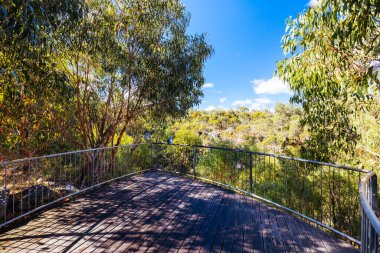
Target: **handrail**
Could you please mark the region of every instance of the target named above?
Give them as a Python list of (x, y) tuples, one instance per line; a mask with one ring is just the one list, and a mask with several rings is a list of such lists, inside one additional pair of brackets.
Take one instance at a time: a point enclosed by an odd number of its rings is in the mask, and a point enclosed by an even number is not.
[(377, 177), (374, 172), (370, 172), (361, 180), (359, 188), (359, 192), (362, 209), (361, 237), (361, 253), (369, 253), (378, 252), (378, 237), (380, 234), (380, 222), (375, 213), (377, 209)]
[[(147, 171), (151, 169), (150, 155), (151, 145), (145, 144), (133, 144), (128, 145), (109, 147), (105, 147), (74, 151), (2, 162), (0, 162), (0, 229), (14, 222), (55, 204), (59, 202), (86, 192), (94, 188), (113, 181)], [(139, 147), (148, 149), (140, 152), (132, 152), (135, 150), (139, 151)]]
[(24, 162), (32, 161), (40, 159), (51, 158), (57, 157), (61, 156), (66, 155), (76, 154), (85, 152), (96, 151), (108, 150), (113, 149), (125, 147), (133, 147), (141, 145), (146, 145), (146, 143), (142, 144), (132, 144), (117, 146), (108, 147), (90, 148), (92, 149), (77, 150), (59, 153), (52, 154), (48, 155), (33, 157), (31, 157), (19, 159), (8, 161), (4, 161), (0, 162), (0, 166), (4, 166), (10, 164)]
[[(359, 185), (361, 178), (372, 171), (342, 165), (297, 158), (247, 150), (199, 145), (175, 144), (158, 143), (153, 144), (169, 150), (165, 150), (168, 161), (161, 161), (164, 167), (177, 162), (177, 172), (181, 172), (184, 167), (188, 168), (187, 174), (193, 177), (233, 189), (292, 213), (349, 240), (357, 245), (361, 245), (360, 220), (359, 212), (360, 208), (359, 193)], [(225, 151), (237, 154), (242, 157), (237, 158), (221, 153), (219, 157), (228, 156), (228, 158), (237, 160), (233, 162), (227, 160), (222, 164), (216, 164), (207, 157), (210, 151)], [(239, 166), (226, 172), (220, 170), (220, 166)], [(256, 174), (262, 177), (261, 182), (256, 182)], [(182, 165), (175, 160), (180, 158), (185, 160)], [(181, 150), (174, 151), (169, 148), (174, 147)], [(162, 155), (157, 159), (163, 159)], [(310, 202), (317, 202), (311, 205)], [(168, 169), (172, 171), (173, 167)]]
[(187, 147), (204, 148), (221, 150), (239, 152), (252, 154), (257, 155), (269, 156), (270, 157), (286, 159), (295, 161), (312, 163), (314, 164), (339, 168), (355, 171), (364, 173), (368, 173), (371, 171), (358, 168), (347, 166), (345, 165), (329, 163), (306, 159), (287, 156), (268, 153), (262, 152), (253, 151), (241, 149), (228, 148), (222, 147), (210, 146), (200, 145), (178, 144), (170, 144), (159, 142), (155, 142), (151, 144), (158, 145), (167, 145), (183, 147)]
[[(29, 158), (0, 162), (0, 185), (5, 186), (0, 189), (0, 228), (18, 219), (38, 211), (61, 200), (84, 192), (92, 188), (128, 175), (132, 175), (136, 172), (143, 172), (149, 169), (163, 169), (182, 173), (236, 190), (295, 214), (315, 224), (323, 227), (361, 246), (362, 252), (377, 252), (377, 238), (380, 233), (380, 223), (376, 216), (377, 204), (377, 180), (374, 172), (342, 165), (247, 150), (198, 145), (155, 143), (145, 143), (74, 151)], [(225, 171), (221, 170), (215, 158), (224, 160)], [(360, 203), (362, 207), (361, 223), (359, 213)], [(360, 223), (362, 228), (355, 229)]]

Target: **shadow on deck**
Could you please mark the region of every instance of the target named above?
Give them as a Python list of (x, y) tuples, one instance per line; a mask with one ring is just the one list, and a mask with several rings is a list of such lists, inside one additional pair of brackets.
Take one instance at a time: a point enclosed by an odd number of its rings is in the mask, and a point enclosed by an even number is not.
[(105, 186), (41, 214), (11, 230), (0, 235), (0, 252), (13, 252), (359, 252), (357, 249), (325, 232), (293, 216), (250, 198), (212, 185), (164, 173), (146, 173)]

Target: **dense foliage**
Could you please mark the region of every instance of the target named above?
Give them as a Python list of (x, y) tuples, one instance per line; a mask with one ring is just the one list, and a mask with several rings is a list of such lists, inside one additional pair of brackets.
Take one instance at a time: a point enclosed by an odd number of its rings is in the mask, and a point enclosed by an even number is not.
[(15, 152), (23, 156), (27, 156), (34, 152), (50, 149), (55, 150), (57, 146), (64, 149), (65, 145), (60, 144), (60, 135), (51, 119), (55, 116), (52, 110), (62, 104), (70, 94), (65, 74), (57, 68), (57, 60), (54, 56), (60, 52), (68, 45), (63, 39), (64, 33), (73, 29), (80, 18), (83, 9), (80, 1), (48, 1), (7, 1), (0, 4), (0, 144), (0, 155), (9, 155)]
[(352, 153), (360, 137), (360, 132), (353, 122), (354, 118), (364, 113), (363, 111), (379, 90), (380, 40), (380, 2), (376, 0), (363, 1), (343, 0), (323, 0), (318, 4), (301, 13), (295, 18), (289, 18), (286, 33), (283, 38), (283, 47), (286, 58), (278, 63), (278, 75), (289, 83), (295, 94), (292, 99), (293, 102), (301, 104), (304, 111), (303, 123), (309, 126), (311, 138), (308, 140), (306, 149), (309, 157), (324, 160), (329, 160), (341, 152)]
[(189, 17), (184, 7), (178, 0), (162, 1), (108, 1), (76, 0), (56, 1), (52, 0), (36, 1), (21, 1), (15, 0), (0, 4), (0, 68), (1, 72), (0, 87), (0, 155), (10, 158), (18, 156), (28, 156), (60, 151), (65, 149), (97, 147), (120, 144), (129, 128), (148, 115), (153, 120), (167, 116), (176, 117), (182, 116), (194, 105), (198, 104), (202, 95), (204, 61), (212, 54), (212, 49), (205, 41), (204, 35), (187, 35), (186, 30), (189, 23)]
[(208, 112), (202, 111), (194, 111), (190, 113), (188, 117), (171, 125), (167, 130), (175, 135), (174, 143), (184, 143), (195, 144), (200, 142), (204, 145), (208, 145), (213, 146), (218, 145), (260, 150), (271, 153), (278, 153), (287, 154), (293, 156), (300, 156), (300, 151), (299, 149), (307, 136), (307, 132), (305, 128), (300, 125), (300, 119), (302, 115), (301, 109), (295, 106), (279, 104), (275, 107), (274, 112), (268, 111), (251, 111), (243, 107), (238, 110), (216, 110)]
[[(181, 144), (220, 146), (234, 148), (238, 148), (285, 155), (295, 157), (310, 158), (310, 142), (313, 137), (313, 129), (308, 125), (302, 124), (305, 114), (301, 107), (279, 103), (275, 107), (273, 111), (251, 111), (243, 107), (238, 110), (193, 111), (189, 113), (187, 117), (167, 125), (160, 125), (167, 131), (156, 131), (153, 136), (155, 141), (161, 141), (165, 142), (170, 136), (174, 136), (174, 143)], [(380, 166), (379, 112), (380, 104), (380, 96), (373, 96), (371, 104), (367, 106), (365, 113), (350, 117), (351, 123), (360, 136), (356, 145), (353, 149), (353, 153), (335, 152), (335, 156), (329, 158), (330, 161), (362, 168), (378, 171)], [(145, 129), (152, 129), (150, 125), (145, 125)]]

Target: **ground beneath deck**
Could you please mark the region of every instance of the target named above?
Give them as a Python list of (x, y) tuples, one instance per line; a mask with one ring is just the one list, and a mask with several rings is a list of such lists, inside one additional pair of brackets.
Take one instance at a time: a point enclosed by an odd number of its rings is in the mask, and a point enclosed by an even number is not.
[(245, 196), (205, 183), (164, 173), (146, 173), (99, 188), (88, 194), (47, 211), (9, 231), (0, 235), (0, 251), (7, 252), (145, 252), (295, 252), (359, 252), (349, 245), (310, 225), (293, 216)]

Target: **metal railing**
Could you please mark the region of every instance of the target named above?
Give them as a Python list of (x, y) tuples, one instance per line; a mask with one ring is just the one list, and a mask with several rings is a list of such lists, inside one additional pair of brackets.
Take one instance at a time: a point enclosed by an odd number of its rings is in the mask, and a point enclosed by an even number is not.
[(102, 184), (124, 177), (150, 170), (163, 170), (176, 173), (184, 174), (239, 191), (288, 211), (327, 229), (357, 244), (362, 246), (362, 252), (377, 252), (377, 236), (380, 229), (380, 224), (373, 210), (377, 207), (376, 194), (377, 196), (376, 176), (373, 172), (345, 166), (258, 152), (220, 147), (194, 146), (173, 144), (153, 143), (77, 151), (0, 163), (0, 182), (3, 188), (0, 192), (0, 228), (64, 199), (82, 193)]
[(172, 145), (157, 143), (154, 146), (154, 166), (163, 170), (187, 174), (194, 177), (239, 191), (295, 214), (309, 221), (333, 232), (359, 245), (361, 244), (361, 212), (359, 196), (359, 186), (361, 179), (367, 175), (369, 171), (346, 166), (265, 153), (219, 147)]
[(151, 168), (151, 145), (141, 144), (116, 147), (102, 148), (83, 150), (50, 155), (4, 162), (0, 163), (0, 182), (3, 187), (0, 190), (0, 228), (49, 206), (57, 203), (67, 198), (77, 195), (95, 187), (122, 177), (133, 175), (147, 170)]
[(378, 252), (378, 235), (380, 235), (380, 223), (375, 213), (377, 209), (378, 204), (377, 199), (377, 177), (374, 172), (370, 172), (363, 178), (360, 184), (360, 199), (362, 207), (362, 212), (361, 235), (361, 253), (371, 253)]

